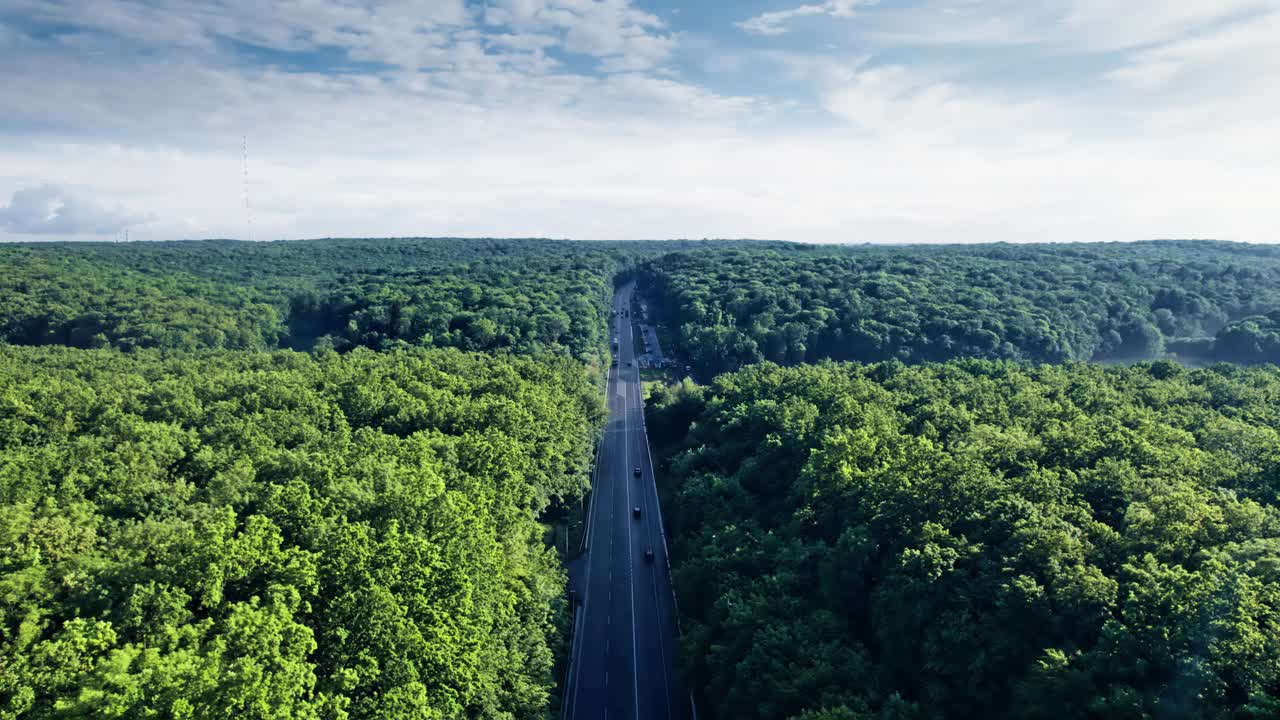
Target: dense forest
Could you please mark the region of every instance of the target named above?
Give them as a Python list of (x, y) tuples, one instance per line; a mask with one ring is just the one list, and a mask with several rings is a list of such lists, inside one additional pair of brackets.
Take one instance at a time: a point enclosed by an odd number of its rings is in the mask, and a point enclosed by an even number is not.
[(1043, 366), (970, 360), (912, 367), (893, 362), (874, 365), (752, 366), (701, 388), (687, 384), (658, 392), (649, 407), (650, 435), (664, 457), (661, 471), (685, 636), (682, 659), (705, 718), (822, 720), (989, 718), (1271, 718), (1280, 714), (1280, 372), (1227, 366), (1191, 371), (1169, 362), (1129, 367)]
[(1069, 361), (1129, 362), (1174, 356), (1190, 364), (1209, 361), (1280, 362), (1273, 316), (1251, 318), (1280, 310), (1280, 249), (1203, 241), (1092, 245), (1005, 245), (824, 248), (803, 246), (677, 252), (642, 262), (637, 275), (674, 334), (677, 349), (702, 378), (764, 360), (785, 364), (833, 360), (927, 362), (969, 357), (1055, 363)]
[(538, 514), (555, 497), (576, 497), (584, 490), (601, 403), (579, 364), (427, 351), (303, 355), (289, 352), (182, 355), (10, 347), (0, 355), (0, 717), (534, 718), (547, 708), (564, 576), (557, 557), (544, 545)]
[(1246, 366), (1280, 362), (1280, 250), (1226, 243), (924, 247), (821, 247), (739, 241), (592, 242), (397, 238), (274, 242), (0, 244), (0, 719), (68, 717), (281, 718), (543, 718), (553, 711), (568, 626), (563, 559), (549, 545), (552, 529), (587, 493), (592, 449), (602, 430), (610, 293), (634, 277), (679, 355), (701, 382), (654, 388), (648, 407), (685, 635), (682, 663), (703, 717), (823, 719), (1274, 717), (1280, 714), (1280, 371)]
[(605, 346), (606, 317), (612, 294), (616, 260), (602, 255), (590, 255), (575, 259), (545, 258), (477, 261), (444, 273), (434, 270), (368, 275), (351, 279), (326, 292), (305, 291), (291, 295), (287, 315), (288, 345), (302, 349), (320, 346), (342, 350), (357, 346), (384, 349), (402, 343), (482, 351), (501, 349), (528, 352), (567, 354), (584, 359)]
[(554, 704), (555, 668), (566, 648), (565, 572), (543, 524), (587, 491), (591, 454), (603, 420), (600, 371), (606, 350), (605, 320), (614, 274), (657, 246), (546, 241), (335, 240), (300, 243), (53, 244), (0, 246), (0, 589), (0, 718), (89, 717), (542, 718)]
[(566, 353), (582, 358), (604, 349), (604, 320), (615, 276), (643, 258), (678, 249), (743, 246), (741, 241), (688, 241), (593, 243), (547, 240), (392, 239), (388, 240), (335, 240), (253, 243), (222, 241), (110, 244), (80, 242), (0, 246), (0, 343), (91, 348), (195, 350), (204, 349), (254, 350), (369, 347), (379, 349), (408, 345), (533, 353)]

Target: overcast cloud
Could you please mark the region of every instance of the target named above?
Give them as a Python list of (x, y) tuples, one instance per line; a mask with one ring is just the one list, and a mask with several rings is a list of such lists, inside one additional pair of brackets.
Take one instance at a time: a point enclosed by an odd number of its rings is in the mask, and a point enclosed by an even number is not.
[[(1264, 242), (1280, 240), (1273, 190), (1280, 185), (1280, 0), (1140, 0), (1120, 6), (1095, 0), (678, 3), (601, 0), (290, 1), (10, 0), (0, 9), (0, 169), (0, 240), (115, 237), (126, 224), (133, 238), (436, 235), (606, 238), (743, 236), (822, 241), (1120, 240), (1159, 237), (1212, 237)], [(242, 137), (249, 149), (246, 183)]]

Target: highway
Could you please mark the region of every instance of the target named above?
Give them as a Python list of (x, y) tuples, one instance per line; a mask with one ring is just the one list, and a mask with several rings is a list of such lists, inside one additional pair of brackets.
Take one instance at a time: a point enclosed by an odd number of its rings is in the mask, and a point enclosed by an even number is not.
[(676, 678), (677, 631), (667, 552), (646, 432), (631, 318), (622, 316), (630, 307), (633, 285), (621, 288), (614, 298), (613, 337), (618, 338), (617, 363), (608, 380), (608, 425), (599, 449), (585, 540), (586, 552), (571, 568), (571, 585), (583, 602), (575, 616), (575, 630), (565, 696), (564, 717), (570, 720), (625, 719), (684, 720), (690, 716), (689, 697)]

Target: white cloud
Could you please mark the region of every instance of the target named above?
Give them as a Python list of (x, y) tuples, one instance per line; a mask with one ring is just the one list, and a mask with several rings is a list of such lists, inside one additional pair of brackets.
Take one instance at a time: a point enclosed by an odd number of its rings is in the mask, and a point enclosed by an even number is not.
[[(1280, 241), (1280, 223), (1272, 196), (1280, 149), (1273, 119), (1280, 114), (1280, 86), (1262, 81), (1279, 73), (1276, 19), (1236, 3), (1224, 16), (1203, 3), (1148, 22), (1119, 7), (1114, 18), (1129, 29), (1094, 43), (1084, 36), (1102, 6), (1081, 4), (1069, 29), (1066, 0), (948, 2), (956, 22), (945, 26), (971, 46), (948, 48), (946, 63), (927, 64), (905, 51), (889, 64), (882, 57), (884, 37), (916, 31), (892, 8), (810, 3), (827, 14), (859, 11), (847, 50), (787, 54), (775, 48), (732, 47), (739, 59), (723, 65), (724, 78), (746, 81), (730, 93), (692, 82), (679, 70), (696, 38), (621, 0), (527, 0), (481, 4), (418, 3), (441, 11), (408, 18), (412, 4), (365, 7), (329, 0), (218, 7), (241, 16), (212, 18), (201, 7), (101, 0), (88, 30), (51, 38), (0, 25), (0, 169), (0, 198), (46, 185), (76, 189), (67, 218), (93, 216), (129, 218), (133, 238), (430, 235), (540, 235), (583, 237), (757, 236), (821, 241), (1090, 240), (1180, 236)], [(335, 42), (357, 59), (377, 59), (394, 67), (306, 71), (249, 60), (227, 48), (226, 37), (302, 52)], [(1098, 47), (1121, 47), (1064, 82), (1006, 82), (1013, 63), (1029, 57), (1051, 72), (1073, 73)], [(74, 25), (87, 0), (31, 3), (31, 14)], [(17, 203), (22, 226), (56, 227), (47, 206), (23, 197)], [(240, 136), (249, 135), (251, 218), (245, 215)], [(997, 53), (1016, 38), (1020, 55), (1011, 62)], [(6, 220), (0, 239), (26, 239)], [(50, 229), (47, 237), (85, 237)], [(77, 223), (109, 229), (113, 221)], [(726, 37), (744, 39), (725, 22)]]
[(629, 0), (497, 0), (485, 8), (484, 19), (489, 26), (509, 27), (518, 32), (560, 37), (563, 49), (568, 52), (602, 58), (601, 69), (606, 72), (650, 69), (669, 57), (675, 39), (665, 32), (664, 23), (654, 15), (634, 8)]
[(879, 0), (828, 0), (817, 4), (807, 4), (783, 10), (767, 12), (734, 24), (750, 34), (769, 36), (782, 34), (788, 31), (785, 26), (792, 19), (809, 16), (824, 15), (838, 17), (854, 17), (856, 7), (876, 4)]
[(1121, 4), (1107, 0), (1068, 0), (1062, 10), (1060, 28), (1064, 37), (1077, 47), (1099, 51), (1139, 48), (1180, 38), (1187, 32), (1201, 30), (1219, 23), (1248, 17), (1254, 13), (1276, 10), (1274, 0), (1130, 0)]
[(148, 218), (117, 208), (109, 208), (74, 190), (60, 186), (47, 184), (13, 191), (8, 207), (0, 207), (0, 228), (16, 235), (55, 235), (65, 237), (102, 236), (114, 235), (130, 225), (145, 222)]
[(1139, 49), (1179, 39), (1189, 33), (1275, 11), (1275, 0), (1130, 0), (1120, 3), (1109, 0), (932, 0), (907, 6), (885, 5), (861, 14), (861, 24), (867, 40), (880, 47), (909, 45), (984, 48), (1011, 46), (1036, 46), (1055, 53), (1072, 52), (1100, 53)]
[[(286, 2), (260, 2), (256, 0), (146, 0), (131, 2), (124, 0), (11, 0), (8, 14), (30, 20), (74, 26), (153, 48), (177, 48), (213, 52), (221, 41), (230, 40), (279, 51), (300, 52), (329, 47), (342, 49), (355, 60), (385, 63), (411, 70), (453, 68), (458, 59), (456, 42), (477, 25), (508, 26), (513, 30), (498, 41), (500, 47), (536, 52), (558, 45), (568, 52), (597, 57), (612, 67), (651, 68), (668, 56), (673, 40), (656, 16), (634, 8), (630, 0), (502, 0), (470, 6), (463, 0), (389, 0), (350, 3), (331, 0), (290, 0)], [(85, 41), (68, 35), (63, 42)]]

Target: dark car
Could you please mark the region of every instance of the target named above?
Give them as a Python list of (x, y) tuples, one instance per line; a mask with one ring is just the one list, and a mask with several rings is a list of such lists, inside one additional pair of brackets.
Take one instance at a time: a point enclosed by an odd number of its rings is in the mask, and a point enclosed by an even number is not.
[(636, 518), (640, 517), (641, 513), (641, 507), (637, 506), (633, 508), (633, 517), (637, 517)]
[(637, 465), (634, 468), (633, 474), (637, 477), (640, 477), (642, 473), (641, 468), (641, 467)]
[(651, 548), (646, 550), (644, 556), (646, 562), (650, 563), (654, 562), (654, 553)]

